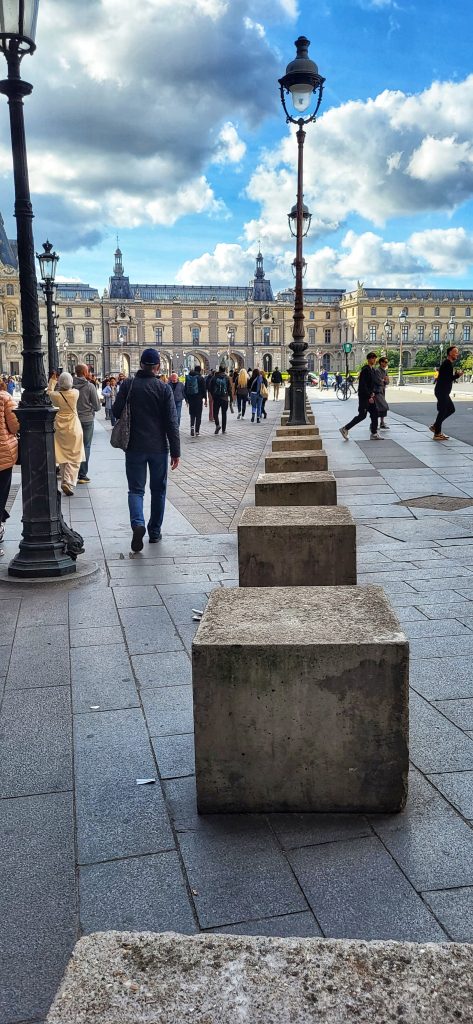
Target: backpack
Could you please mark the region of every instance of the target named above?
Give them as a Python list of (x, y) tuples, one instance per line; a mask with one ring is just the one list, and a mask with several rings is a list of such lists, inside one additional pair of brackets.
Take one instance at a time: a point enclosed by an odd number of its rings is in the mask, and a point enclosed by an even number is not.
[(186, 381), (186, 393), (188, 397), (190, 397), (198, 395), (199, 389), (198, 376), (194, 374), (188, 374)]
[(226, 377), (217, 376), (214, 380), (214, 398), (226, 398), (228, 393), (228, 382)]

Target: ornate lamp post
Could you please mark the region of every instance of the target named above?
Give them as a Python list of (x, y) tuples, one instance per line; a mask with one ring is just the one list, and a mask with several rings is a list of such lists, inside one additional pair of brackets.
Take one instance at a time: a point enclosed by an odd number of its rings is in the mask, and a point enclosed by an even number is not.
[(23, 344), (23, 392), (17, 411), (21, 432), (23, 534), (19, 551), (10, 564), (8, 570), (9, 575), (26, 579), (61, 576), (75, 572), (75, 561), (66, 554), (61, 530), (60, 513), (55, 468), (54, 435), (55, 411), (45, 390), (47, 384), (42, 355), (32, 221), (33, 215), (30, 197), (22, 98), (32, 93), (32, 86), (20, 78), (20, 63), (23, 55), (34, 52), (36, 24), (39, 0), (0, 0), (0, 49), (7, 60), (8, 78), (0, 82), (0, 92), (8, 97), (13, 161)]
[(397, 386), (404, 386), (403, 369), (403, 351), (404, 331), (407, 321), (407, 316), (404, 310), (399, 314), (399, 366), (398, 371)]
[(54, 284), (56, 267), (60, 257), (54, 252), (51, 243), (47, 240), (43, 245), (44, 252), (36, 255), (39, 263), (42, 282), (42, 286), (46, 301), (47, 317), (48, 347), (48, 361), (49, 375), (58, 369), (59, 363), (59, 358), (56, 340), (56, 329), (53, 309), (53, 305), (55, 294), (55, 288)]
[[(296, 58), (288, 64), (285, 75), (279, 80), (281, 100), (286, 117), (286, 121), (297, 125), (298, 167), (297, 203), (289, 215), (289, 223), (296, 221), (296, 255), (293, 265), (295, 281), (293, 340), (290, 345), (293, 354), (291, 360), (290, 412), (289, 425), (306, 425), (306, 385), (307, 363), (305, 355), (308, 346), (305, 340), (302, 281), (306, 265), (303, 256), (303, 237), (307, 232), (310, 222), (310, 214), (303, 202), (303, 149), (305, 138), (304, 126), (315, 120), (321, 103), (325, 79), (319, 75), (317, 66), (308, 56), (309, 40), (302, 35), (296, 41)], [(289, 113), (286, 104), (286, 95), (291, 94), (293, 108), (297, 116)], [(306, 113), (311, 107), (311, 113)]]

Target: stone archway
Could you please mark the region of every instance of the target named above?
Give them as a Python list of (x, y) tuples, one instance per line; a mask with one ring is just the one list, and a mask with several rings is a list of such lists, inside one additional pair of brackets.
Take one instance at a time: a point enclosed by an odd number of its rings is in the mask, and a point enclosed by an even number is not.
[(171, 355), (169, 352), (161, 350), (160, 354), (161, 358), (161, 372), (168, 376), (170, 375), (173, 370), (173, 360)]
[(193, 369), (197, 365), (201, 366), (203, 373), (208, 373), (209, 369), (209, 360), (206, 354), (199, 350), (184, 351), (184, 366), (189, 370)]
[(244, 365), (244, 355), (240, 352), (233, 350), (229, 353), (231, 363), (233, 361), (233, 369), (240, 370)]
[(265, 373), (270, 373), (272, 370), (272, 355), (269, 353), (264, 353), (263, 358), (263, 369)]

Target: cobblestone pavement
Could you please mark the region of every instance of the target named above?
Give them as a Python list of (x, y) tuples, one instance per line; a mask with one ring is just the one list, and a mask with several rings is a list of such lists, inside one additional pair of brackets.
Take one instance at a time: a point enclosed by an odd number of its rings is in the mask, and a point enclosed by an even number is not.
[[(331, 466), (338, 478), (339, 502), (348, 504), (358, 522), (359, 583), (382, 582), (411, 639), (411, 791), (406, 811), (396, 816), (278, 814), (198, 816), (195, 809), (190, 654), (193, 633), (192, 608), (203, 608), (212, 588), (236, 585), (236, 526), (241, 509), (254, 500), (253, 481), (262, 464), (282, 403), (268, 403), (269, 419), (258, 425), (231, 419), (227, 436), (216, 436), (206, 422), (200, 439), (190, 439), (183, 416), (183, 466), (171, 477), (163, 541), (131, 558), (123, 456), (108, 445), (108, 426), (99, 422), (94, 439), (90, 483), (68, 502), (71, 521), (86, 537), (87, 558), (97, 560), (101, 571), (88, 582), (29, 586), (0, 583), (0, 865), (1, 964), (0, 1024), (43, 1020), (79, 932), (117, 928), (283, 935), (473, 941), (473, 447), (454, 440), (443, 446), (434, 445), (423, 426), (390, 413), (389, 443), (372, 444), (364, 423), (343, 443), (337, 427), (352, 415), (353, 405), (317, 395), (314, 407)], [(455, 512), (410, 506), (409, 499), (437, 494), (472, 501)], [(14, 502), (5, 546), (7, 559), (16, 551), (20, 530), (20, 496)], [(136, 786), (139, 778), (156, 778), (155, 785)]]

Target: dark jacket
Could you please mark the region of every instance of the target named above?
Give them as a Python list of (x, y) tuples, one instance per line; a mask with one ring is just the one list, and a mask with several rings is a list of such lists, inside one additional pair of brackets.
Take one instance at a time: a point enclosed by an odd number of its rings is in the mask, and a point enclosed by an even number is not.
[(367, 404), (369, 399), (376, 390), (377, 384), (376, 371), (369, 364), (365, 364), (359, 374), (358, 389), (359, 402), (363, 404)]
[(441, 364), (437, 380), (435, 384), (434, 391), (436, 397), (447, 397), (452, 390), (453, 382), (459, 378), (460, 374), (454, 372), (453, 365), (450, 359), (446, 358)]
[(271, 383), (276, 384), (281, 384), (283, 380), (281, 372), (279, 370), (275, 370), (272, 372), (271, 379)]
[(185, 400), (185, 388), (183, 383), (179, 379), (176, 383), (169, 382), (169, 386), (171, 387), (174, 396), (174, 400), (176, 404)]
[(90, 381), (83, 377), (73, 377), (73, 387), (79, 391), (79, 397), (77, 403), (77, 413), (81, 423), (90, 423), (94, 421), (95, 413), (101, 409), (101, 402), (94, 384)]
[[(187, 375), (184, 387), (185, 395), (186, 400), (205, 399), (207, 398), (206, 382), (202, 375), (193, 370)], [(198, 383), (198, 391), (196, 395), (192, 394), (189, 394), (188, 387), (188, 383), (189, 377), (197, 377)]]
[[(224, 371), (215, 373), (210, 381), (209, 388), (210, 393), (214, 398), (216, 397), (220, 399), (232, 401), (232, 396), (230, 379)], [(226, 394), (224, 395), (216, 394), (217, 386), (217, 381), (222, 379), (225, 381), (226, 387)]]
[(130, 419), (131, 423), (130, 440), (127, 450), (144, 453), (161, 454), (170, 452), (172, 458), (180, 458), (180, 439), (175, 402), (171, 388), (152, 374), (139, 370), (133, 379), (128, 378), (123, 383), (112, 407), (112, 413), (118, 419), (121, 414), (131, 387), (130, 402)]

